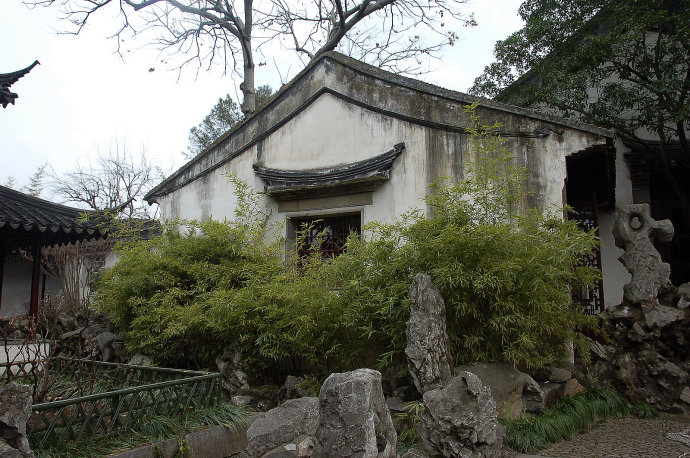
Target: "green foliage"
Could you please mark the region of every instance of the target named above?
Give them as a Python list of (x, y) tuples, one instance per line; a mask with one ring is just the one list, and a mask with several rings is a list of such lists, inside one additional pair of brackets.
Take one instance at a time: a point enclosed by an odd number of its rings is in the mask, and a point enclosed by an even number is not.
[(658, 410), (652, 406), (648, 404), (643, 403), (633, 406), (632, 411), (633, 415), (639, 418), (643, 419), (647, 419), (658, 418), (659, 414)]
[(588, 427), (599, 418), (610, 417), (622, 418), (629, 413), (629, 407), (626, 400), (616, 392), (608, 390), (588, 390), (571, 398), (561, 398), (553, 410), (548, 410), (535, 417), (527, 417), (513, 421), (501, 419), (501, 422), (507, 429), (509, 443), (513, 449), (521, 453), (531, 453), (542, 448), (551, 443), (567, 440)]
[(670, 170), (677, 165), (671, 159), (673, 150), (667, 146), (676, 143), (686, 161), (690, 155), (687, 136), (690, 122), (690, 0), (651, 0), (642, 2), (635, 0), (525, 0), (518, 11), (526, 23), (523, 28), (496, 44), (494, 52), (496, 59), (475, 82), (469, 92), (522, 106), (536, 106), (550, 109), (561, 115), (618, 131), (626, 141), (639, 145), (662, 164), (665, 177), (681, 205), (685, 224), (690, 226), (690, 197)]
[[(218, 101), (200, 124), (191, 128), (189, 134), (189, 141), (188, 152), (182, 154), (187, 158), (191, 158), (202, 152), (233, 127), (245, 118), (239, 106), (228, 93), (224, 98), (219, 98)], [(258, 110), (272, 95), (273, 91), (271, 87), (267, 85), (256, 87), (256, 106)]]
[[(120, 259), (115, 267), (105, 272), (96, 285), (95, 306), (106, 312), (126, 334), (128, 347), (133, 352), (141, 352), (155, 356), (158, 361), (170, 364), (183, 364), (196, 363), (201, 366), (211, 365), (224, 345), (234, 341), (233, 328), (223, 328), (214, 320), (224, 313), (216, 310), (232, 309), (232, 297), (236, 290), (244, 288), (249, 282), (261, 282), (274, 277), (281, 271), (282, 263), (276, 255), (276, 245), (264, 241), (267, 216), (255, 209), (257, 197), (242, 193), (246, 186), (237, 180), (239, 205), (236, 223), (213, 221), (179, 221), (165, 230), (161, 236), (120, 246)], [(254, 218), (245, 218), (242, 210), (255, 211)]]
[[(86, 458), (109, 455), (124, 449), (135, 448), (155, 441), (159, 441), (186, 434), (190, 432), (213, 426), (223, 426), (235, 430), (245, 426), (250, 413), (248, 409), (224, 402), (212, 407), (196, 410), (184, 416), (173, 417), (160, 415), (150, 416), (143, 421), (138, 428), (116, 436), (98, 437), (84, 440), (77, 443), (63, 443), (59, 446), (52, 446), (44, 449), (33, 447), (33, 451), (40, 457), (82, 457)], [(179, 440), (185, 445), (184, 437)]]
[(251, 194), (249, 186), (233, 179), (238, 191), (238, 216), (232, 221), (185, 222), (187, 232), (169, 230), (157, 239), (141, 242), (123, 252), (120, 262), (103, 276), (95, 300), (126, 333), (129, 350), (149, 354), (165, 364), (188, 364), (191, 359), (201, 366), (210, 365), (226, 344), (238, 343), (250, 367), (257, 372), (291, 360), (295, 369), (305, 368), (318, 375), (370, 365), (377, 357), (382, 366), (404, 360), (405, 324), (409, 317), (409, 286), (415, 275), (423, 271), (431, 275), (446, 301), (449, 341), (457, 363), (480, 361), (507, 361), (519, 366), (541, 367), (561, 358), (566, 341), (579, 339), (574, 330), (588, 327), (594, 322), (571, 303), (570, 288), (593, 282), (597, 271), (579, 266), (580, 259), (596, 245), (595, 235), (579, 230), (575, 224), (525, 208), (525, 169), (515, 166), (491, 127), (482, 125), (469, 106), (473, 153), (465, 181), (437, 183), (427, 198), (431, 217), (414, 210), (393, 224), (373, 223), (365, 228), (363, 237), (350, 237), (345, 253), (335, 258), (324, 258), (319, 252), (298, 261), (294, 252), (285, 259), (279, 243), (270, 239), (261, 198)]
[[(496, 96), (519, 77), (529, 71), (529, 82), (508, 89), (501, 97), (525, 105), (544, 103), (557, 108), (567, 116), (581, 116), (583, 120), (606, 127), (616, 128), (632, 135), (640, 127), (657, 134), (659, 123), (666, 124), (664, 135), (677, 136), (676, 122), (684, 123), (687, 129), (690, 116), (689, 95), (685, 89), (689, 81), (687, 72), (690, 53), (690, 26), (687, 19), (690, 6), (688, 0), (673, 1), (655, 0), (644, 2), (629, 0), (614, 2), (603, 0), (527, 0), (520, 7), (520, 14), (525, 21), (525, 27), (495, 45), (496, 61), (476, 80), (472, 90), (476, 95)], [(589, 89), (597, 88), (595, 99)]]
[(405, 429), (398, 435), (398, 443), (408, 449), (411, 448), (417, 448), (419, 444), (419, 436), (417, 428), (421, 420), (421, 415), (425, 408), (423, 401), (422, 400), (409, 402), (404, 406), (404, 411), (395, 414), (392, 421), (397, 425), (402, 425)]

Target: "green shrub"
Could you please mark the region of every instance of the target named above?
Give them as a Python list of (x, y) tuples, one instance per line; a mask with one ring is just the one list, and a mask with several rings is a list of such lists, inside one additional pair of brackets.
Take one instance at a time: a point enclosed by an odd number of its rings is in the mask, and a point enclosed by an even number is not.
[(446, 300), (449, 340), (457, 363), (500, 360), (527, 367), (538, 367), (558, 361), (568, 340), (580, 341), (575, 331), (593, 324), (571, 300), (570, 289), (594, 281), (596, 272), (578, 266), (582, 256), (595, 246), (595, 235), (579, 230), (575, 224), (526, 208), (525, 170), (514, 165), (500, 138), (491, 133), (494, 126), (482, 126), (470, 109), (473, 159), (467, 168), (467, 177), (462, 182), (442, 181), (433, 186), (427, 198), (431, 216), (414, 210), (393, 224), (373, 223), (365, 227), (363, 236), (349, 239), (345, 253), (333, 259), (314, 255), (298, 263), (293, 254), (284, 259), (279, 242), (270, 238), (259, 196), (249, 193), (247, 186), (235, 179), (240, 204), (236, 220), (228, 222), (186, 222), (188, 232), (169, 230), (156, 240), (141, 242), (123, 252), (120, 262), (106, 273), (98, 286), (97, 303), (125, 330), (129, 349), (152, 355), (164, 364), (210, 365), (225, 344), (238, 342), (251, 368), (258, 371), (289, 361), (318, 375), (368, 365), (377, 357), (382, 365), (404, 361), (405, 324), (409, 316), (409, 285), (419, 271), (430, 274)]
[(639, 418), (644, 419), (648, 419), (657, 418), (659, 415), (659, 411), (654, 407), (645, 403), (641, 403), (643, 404), (638, 404), (633, 407), (632, 410), (633, 415)]
[(513, 421), (501, 419), (501, 423), (506, 427), (510, 445), (515, 450), (521, 453), (530, 453), (543, 448), (549, 444), (569, 439), (581, 431), (587, 428), (595, 421), (600, 418), (611, 417), (621, 418), (628, 414), (629, 406), (626, 400), (616, 392), (608, 390), (588, 390), (571, 398), (562, 398), (557, 404), (554, 410), (548, 410), (535, 417), (527, 417)]

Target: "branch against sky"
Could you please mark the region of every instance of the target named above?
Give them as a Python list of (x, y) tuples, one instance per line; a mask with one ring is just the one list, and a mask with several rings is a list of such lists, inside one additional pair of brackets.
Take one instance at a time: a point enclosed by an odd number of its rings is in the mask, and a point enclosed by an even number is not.
[(152, 33), (152, 43), (171, 54), (180, 68), (192, 65), (201, 70), (219, 62), (224, 69), (242, 77), (240, 88), (243, 94), (242, 111), (246, 114), (255, 111), (255, 56), (263, 47), (279, 42), (281, 47), (295, 51), (306, 62), (330, 50), (338, 50), (363, 61), (400, 73), (413, 74), (419, 72), (427, 59), (437, 57), (444, 47), (453, 45), (458, 37), (457, 27), (475, 25), (473, 17), (462, 8), (466, 0), (188, 0), (26, 0), (30, 6), (58, 6), (73, 26), (66, 32), (77, 34), (98, 14), (115, 16), (112, 35), (117, 41), (118, 53), (125, 40), (142, 33)]
[[(679, 161), (681, 165), (690, 166), (690, 151), (686, 134), (690, 129), (690, 0), (624, 0), (613, 2), (606, 0), (526, 0), (519, 9), (526, 26), (495, 45), (496, 62), (487, 67), (470, 90), (472, 94), (494, 97), (524, 106), (550, 107), (562, 115), (618, 131), (623, 137), (639, 144), (659, 161), (667, 181), (684, 208), (686, 224), (690, 227), (690, 208), (689, 199), (672, 173), (671, 160)], [(680, 147), (680, 156), (672, 159), (667, 147), (673, 142)]]
[(133, 155), (125, 145), (115, 141), (106, 153), (99, 152), (95, 165), (90, 162), (85, 165), (77, 163), (73, 171), (61, 174), (51, 171), (49, 178), (49, 187), (55, 197), (66, 203), (94, 210), (109, 210), (124, 205), (121, 214), (129, 218), (155, 218), (155, 211), (142, 201), (144, 195), (164, 178), (163, 170), (147, 161), (144, 149), (138, 156)]
[[(198, 125), (191, 128), (189, 134), (189, 145), (186, 152), (182, 153), (185, 159), (188, 160), (194, 157), (212, 145), (218, 138), (244, 119), (244, 117), (239, 107), (229, 94), (226, 94), (225, 98), (220, 98), (211, 110)], [(267, 85), (256, 87), (256, 99), (257, 107), (261, 106), (270, 98), (273, 92), (272, 88)]]

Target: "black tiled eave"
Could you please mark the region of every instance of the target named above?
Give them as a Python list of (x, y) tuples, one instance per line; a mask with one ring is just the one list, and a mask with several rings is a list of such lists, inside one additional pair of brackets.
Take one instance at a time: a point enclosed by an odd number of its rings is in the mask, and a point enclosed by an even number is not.
[(56, 232), (49, 228), (44, 228), (43, 232), (37, 225), (27, 231), (24, 227), (14, 229), (9, 225), (5, 224), (0, 230), (0, 244), (9, 250), (17, 248), (29, 249), (37, 237), (40, 240), (41, 246), (51, 246), (58, 244), (73, 243), (77, 241), (94, 239), (104, 237), (101, 233), (92, 229), (86, 230), (71, 230), (69, 233), (59, 228)]
[[(42, 246), (46, 246), (102, 237), (105, 231), (100, 228), (98, 222), (92, 219), (98, 219), (99, 214), (57, 204), (4, 187), (0, 185), (0, 244), (8, 248), (30, 246), (32, 240), (39, 239)], [(91, 220), (83, 220), (87, 214)]]

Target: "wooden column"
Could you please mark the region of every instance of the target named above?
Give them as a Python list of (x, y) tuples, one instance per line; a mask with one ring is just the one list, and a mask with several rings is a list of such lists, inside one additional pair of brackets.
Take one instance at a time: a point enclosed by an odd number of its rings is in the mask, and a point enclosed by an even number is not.
[(4, 278), (4, 269), (5, 251), (5, 247), (2, 245), (0, 245), (0, 310), (1, 312), (2, 301), (2, 289)]
[(36, 238), (33, 242), (32, 251), (32, 257), (33, 261), (32, 270), (31, 296), (30, 301), (30, 316), (36, 318), (38, 313), (39, 295), (40, 282), (41, 260), (40, 258), (41, 254), (41, 248), (40, 239)]

